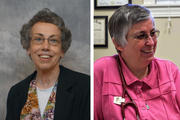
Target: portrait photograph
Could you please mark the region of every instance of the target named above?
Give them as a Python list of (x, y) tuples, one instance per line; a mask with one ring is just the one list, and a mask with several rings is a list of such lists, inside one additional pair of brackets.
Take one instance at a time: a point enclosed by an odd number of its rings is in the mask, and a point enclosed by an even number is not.
[[(51, 0), (26, 0), (24, 1), (20, 0), (16, 1), (10, 0), (1, 0), (0, 3), (0, 43), (0, 85), (0, 120), (11, 119), (7, 117), (7, 106), (11, 106), (7, 100), (8, 98), (8, 92), (9, 94), (9, 98), (12, 94), (8, 91), (17, 91), (15, 90), (10, 90), (12, 87), (22, 81), (30, 75), (36, 71), (37, 71), (37, 76), (34, 78), (37, 79), (39, 68), (36, 66), (41, 62), (47, 63), (47, 65), (51, 65), (50, 63), (51, 61), (54, 66), (56, 62), (58, 67), (60, 64), (60, 73), (58, 69), (58, 73), (60, 74), (65, 72), (62, 71), (73, 71), (73, 75), (85, 75), (84, 80), (87, 76), (87, 81), (88, 85), (86, 90), (89, 91), (90, 60), (90, 0)], [(35, 26), (30, 26), (31, 23), (36, 24), (32, 22), (35, 17), (38, 23), (37, 17), (40, 22), (42, 21), (42, 25), (46, 23), (47, 27), (43, 28), (42, 31), (43, 36), (40, 35), (40, 38), (34, 38), (33, 31), (36, 35), (37, 28), (32, 28)], [(52, 24), (57, 30), (57, 25), (60, 29), (60, 35), (61, 39), (55, 38), (51, 38), (50, 32), (52, 32), (51, 28), (49, 28)], [(26, 28), (27, 23), (30, 27), (30, 43), (23, 42), (23, 36), (26, 36), (23, 29), (27, 29)], [(39, 58), (34, 57), (33, 51), (35, 47), (44, 45), (47, 41), (49, 48), (42, 48), (38, 54), (37, 52)], [(64, 75), (75, 79), (77, 78), (70, 73), (66, 73)], [(69, 42), (67, 44), (66, 41), (63, 44), (61, 38), (62, 39), (69, 39)], [(57, 51), (57, 45), (61, 45), (62, 49)], [(14, 98), (14, 102), (16, 97), (20, 94), (16, 92)], [(78, 83), (82, 86), (87, 83)], [(76, 87), (77, 91), (82, 87)], [(72, 82), (73, 86), (77, 83)], [(43, 16), (44, 14), (45, 18), (39, 18)], [(9, 109), (13, 110), (13, 106)], [(55, 32), (51, 34), (56, 35)], [(53, 19), (52, 16), (56, 16)], [(28, 44), (34, 44), (29, 46)], [(59, 82), (57, 86), (61, 84)], [(75, 95), (75, 92), (71, 93)], [(61, 95), (64, 93), (58, 93)], [(89, 106), (89, 100), (87, 100)], [(11, 114), (17, 114), (11, 112)], [(31, 41), (35, 40), (34, 43)], [(50, 25), (48, 28), (48, 23)], [(39, 31), (37, 31), (39, 36)], [(89, 95), (87, 99), (90, 97)], [(68, 98), (66, 101), (68, 102)], [(26, 85), (29, 86), (30, 84)], [(28, 86), (27, 89), (28, 92)]]

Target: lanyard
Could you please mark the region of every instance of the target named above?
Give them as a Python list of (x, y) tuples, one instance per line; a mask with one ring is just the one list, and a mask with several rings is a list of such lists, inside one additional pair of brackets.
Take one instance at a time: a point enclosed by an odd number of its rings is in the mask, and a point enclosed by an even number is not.
[(116, 59), (118, 64), (119, 72), (121, 79), (123, 89), (122, 98), (125, 98), (125, 94), (126, 95), (129, 97), (130, 101), (128, 102), (122, 102), (121, 105), (121, 112), (123, 119), (124, 120), (125, 120), (125, 108), (128, 106), (130, 106), (135, 110), (136, 114), (137, 120), (140, 120), (139, 116), (140, 118), (140, 116), (137, 105), (135, 103), (131, 97), (127, 90), (127, 87), (124, 75), (123, 76), (122, 67), (120, 61), (119, 56), (116, 56)]

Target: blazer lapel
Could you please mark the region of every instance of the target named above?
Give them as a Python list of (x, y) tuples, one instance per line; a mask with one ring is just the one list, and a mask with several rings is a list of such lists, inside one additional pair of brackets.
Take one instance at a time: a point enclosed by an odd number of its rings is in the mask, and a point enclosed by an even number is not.
[(71, 115), (73, 108), (74, 95), (73, 94), (71, 91), (74, 83), (71, 81), (69, 80), (73, 79), (69, 73), (68, 75), (68, 70), (61, 66), (60, 67), (60, 74), (58, 79), (58, 83), (56, 96), (56, 100), (54, 116), (54, 120), (70, 120), (68, 119), (72, 116)]

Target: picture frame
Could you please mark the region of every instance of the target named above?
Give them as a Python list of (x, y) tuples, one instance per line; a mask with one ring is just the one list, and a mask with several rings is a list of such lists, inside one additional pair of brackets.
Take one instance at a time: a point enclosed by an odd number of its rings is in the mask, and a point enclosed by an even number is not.
[(95, 0), (94, 3), (95, 9), (116, 9), (125, 4), (131, 4), (132, 2), (132, 0)]
[(108, 29), (107, 31), (108, 27), (107, 29), (108, 16), (94, 16), (94, 47), (102, 47), (107, 48), (108, 46)]

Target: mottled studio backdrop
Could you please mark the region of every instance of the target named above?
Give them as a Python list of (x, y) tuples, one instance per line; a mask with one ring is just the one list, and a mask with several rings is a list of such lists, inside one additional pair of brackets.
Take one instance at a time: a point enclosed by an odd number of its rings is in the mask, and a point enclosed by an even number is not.
[(0, 0), (0, 120), (4, 120), (6, 112), (6, 104), (7, 94), (11, 86), (23, 79), (28, 75), (32, 73), (34, 69), (34, 67), (31, 61), (28, 57), (25, 50), (23, 50), (20, 44), (20, 39), (19, 32), (22, 25), (26, 22), (38, 11), (45, 7), (50, 9), (55, 12), (62, 17), (63, 17), (66, 25), (72, 32), (72, 43), (70, 48), (66, 54), (64, 59), (60, 62), (65, 66), (74, 70), (88, 74), (89, 74), (90, 70), (90, 43), (90, 4), (89, 0)]

